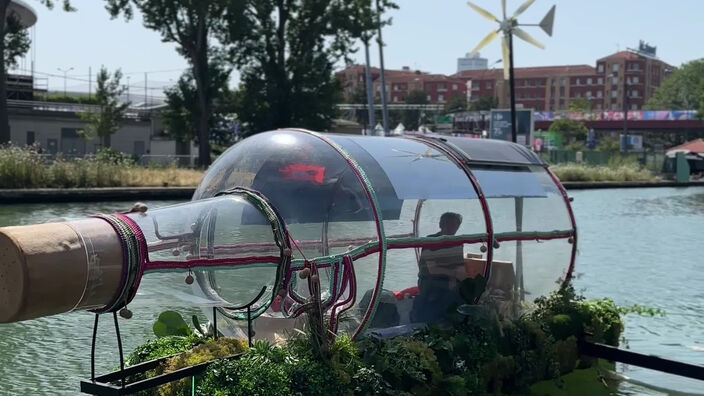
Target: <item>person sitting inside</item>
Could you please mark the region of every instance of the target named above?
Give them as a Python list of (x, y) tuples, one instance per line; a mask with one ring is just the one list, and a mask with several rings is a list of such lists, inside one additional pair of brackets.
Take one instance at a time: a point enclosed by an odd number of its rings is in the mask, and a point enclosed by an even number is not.
[[(412, 322), (434, 322), (442, 319), (448, 307), (454, 304), (461, 304), (461, 299), (457, 287), (458, 281), (466, 277), (463, 255), (463, 245), (434, 248), (422, 248), (419, 263), (418, 295), (415, 299), (410, 318)], [(462, 216), (456, 213), (446, 212), (441, 216), (439, 224), (440, 232), (427, 236), (432, 237), (455, 235), (462, 222)]]

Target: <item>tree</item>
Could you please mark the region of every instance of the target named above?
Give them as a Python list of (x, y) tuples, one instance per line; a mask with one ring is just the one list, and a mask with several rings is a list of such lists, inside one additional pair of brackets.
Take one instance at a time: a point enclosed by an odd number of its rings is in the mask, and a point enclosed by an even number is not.
[(701, 95), (700, 93), (699, 107), (698, 111), (697, 116), (700, 119), (704, 119), (704, 80), (703, 78), (700, 84), (700, 89)]
[(563, 137), (563, 144), (567, 144), (581, 142), (585, 141), (588, 130), (583, 122), (573, 120), (566, 118), (562, 118), (553, 121), (549, 128), (550, 131), (561, 133)]
[(78, 116), (87, 123), (81, 134), (87, 139), (94, 139), (97, 135), (101, 140), (102, 147), (110, 147), (110, 136), (117, 131), (121, 127), (124, 117), (125, 112), (129, 104), (127, 103), (120, 103), (119, 99), (126, 89), (121, 83), (122, 73), (118, 68), (111, 77), (106, 68), (102, 67), (97, 75), (96, 81), (97, 85), (95, 95), (95, 99), (100, 111), (82, 113)]
[(27, 32), (15, 15), (9, 15), (7, 18), (5, 27), (6, 33), (4, 37), (4, 62), (5, 70), (7, 70), (17, 66), (17, 60), (29, 50), (31, 41)]
[[(9, 5), (13, 0), (0, 0), (0, 99), (0, 144), (9, 143), (11, 139), (7, 106), (7, 68), (13, 66), (17, 58), (26, 52), (29, 48), (29, 39), (26, 33), (22, 27), (18, 18), (13, 14), (8, 14)], [(39, 0), (40, 3), (51, 9), (57, 0)], [(62, 0), (63, 7), (65, 11), (73, 11), (69, 0)]]
[(498, 98), (491, 96), (481, 96), (477, 101), (473, 101), (470, 105), (470, 110), (475, 111), (488, 111), (494, 109), (498, 107)]
[[(162, 115), (166, 129), (167, 135), (178, 141), (185, 143), (194, 140), (200, 144), (198, 133), (197, 119), (195, 115), (197, 111), (197, 92), (192, 72), (188, 71), (182, 75), (175, 86), (165, 90), (167, 107), (163, 110)], [(235, 106), (237, 99), (236, 94), (229, 89), (228, 82), (232, 71), (221, 62), (209, 65), (209, 80), (206, 93), (208, 98), (213, 98), (213, 105), (212, 112), (209, 118), (209, 144), (222, 147), (231, 145), (234, 141), (234, 132), (232, 122), (236, 111)]]
[(456, 95), (451, 97), (445, 105), (445, 112), (450, 113), (466, 111), (467, 109), (467, 99), (465, 95)]
[(704, 93), (704, 85), (701, 83), (704, 79), (704, 59), (698, 59), (684, 64), (664, 80), (661, 86), (654, 91), (653, 95), (646, 103), (645, 108), (655, 110), (689, 110), (694, 109), (698, 106), (700, 99)]
[(585, 98), (576, 98), (571, 100), (568, 104), (568, 112), (582, 113), (586, 112), (591, 111), (591, 104), (589, 100)]
[[(212, 63), (215, 51), (211, 46), (212, 41), (226, 19), (239, 26), (242, 19), (244, 2), (254, 0), (104, 0), (108, 3), (106, 7), (114, 19), (121, 14), (128, 20), (133, 17), (134, 7), (142, 13), (144, 27), (160, 32), (163, 41), (177, 44), (179, 53), (184, 56), (190, 65), (196, 94), (195, 99), (196, 106), (192, 115), (195, 122), (199, 144), (199, 164), (204, 167), (210, 165), (209, 129), (214, 97), (208, 95), (209, 67)], [(241, 26), (237, 29), (231, 29), (232, 32), (240, 30)], [(231, 37), (237, 41), (238, 36)]]
[[(353, 45), (355, 39), (376, 28), (378, 24), (376, 14), (368, 0), (249, 0), (245, 12), (247, 30), (240, 36), (242, 23), (229, 23), (230, 28), (221, 41), (229, 44), (231, 58), (240, 69), (242, 99), (239, 114), (249, 134), (276, 128), (295, 126), (321, 130), (326, 130), (337, 115), (336, 104), (342, 100), (338, 79), (333, 78), (333, 68), (336, 62), (347, 58), (354, 50)], [(393, 5), (389, 0), (382, 0), (382, 10)]]
[[(417, 130), (424, 122), (425, 112), (421, 110), (406, 110), (403, 115), (402, 121), (407, 130)], [(429, 103), (428, 96), (423, 90), (413, 90), (408, 92), (405, 99), (405, 104), (414, 104), (423, 105)]]

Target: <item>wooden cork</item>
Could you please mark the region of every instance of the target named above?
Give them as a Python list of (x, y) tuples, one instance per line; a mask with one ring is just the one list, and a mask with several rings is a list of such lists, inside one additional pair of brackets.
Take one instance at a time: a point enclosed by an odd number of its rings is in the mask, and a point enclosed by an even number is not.
[(0, 323), (16, 322), (80, 309), (99, 308), (110, 302), (119, 287), (122, 271), (122, 249), (117, 235), (110, 225), (101, 219), (92, 218), (73, 222), (51, 223), (26, 226), (0, 228), (0, 306)]

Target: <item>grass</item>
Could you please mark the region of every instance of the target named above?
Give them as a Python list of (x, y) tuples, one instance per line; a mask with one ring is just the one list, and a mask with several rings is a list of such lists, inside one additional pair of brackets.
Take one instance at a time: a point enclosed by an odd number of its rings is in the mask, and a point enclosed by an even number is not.
[(107, 157), (99, 155), (95, 158), (70, 160), (58, 158), (49, 162), (41, 155), (31, 148), (22, 148), (11, 146), (0, 147), (0, 188), (14, 189), (27, 188), (78, 188), (101, 187), (151, 187), (174, 186), (196, 186), (200, 181), (203, 175), (202, 171), (171, 166), (149, 167), (138, 166), (124, 158)]
[(571, 181), (594, 182), (621, 182), (644, 181), (656, 181), (657, 177), (649, 170), (643, 168), (633, 159), (613, 159), (605, 166), (597, 166), (580, 163), (569, 163), (553, 165), (550, 168), (558, 177), (563, 182)]

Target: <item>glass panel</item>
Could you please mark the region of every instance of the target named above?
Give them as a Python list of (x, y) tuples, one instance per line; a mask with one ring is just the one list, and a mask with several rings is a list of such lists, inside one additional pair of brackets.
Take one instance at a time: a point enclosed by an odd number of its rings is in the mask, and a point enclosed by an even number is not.
[[(239, 306), (249, 302), (265, 287), (266, 291), (255, 308), (269, 301), (274, 289), (277, 271), (279, 267), (281, 251), (275, 240), (271, 225), (261, 212), (243, 197), (230, 195), (147, 211), (143, 213), (133, 213), (128, 215), (141, 228), (147, 242), (149, 261), (159, 270), (172, 270), (186, 267), (204, 270), (195, 273), (200, 287), (196, 294), (226, 306)], [(235, 259), (244, 257), (259, 257), (260, 259), (250, 263), (231, 263), (231, 267), (208, 268), (209, 260)]]
[(542, 165), (544, 162), (534, 153), (521, 145), (509, 143), (497, 140), (485, 139), (479, 139), (456, 137), (443, 137), (442, 139), (454, 145), (464, 152), (468, 159), (478, 161), (507, 162), (521, 164), (529, 164)]
[(373, 331), (391, 334), (398, 334), (410, 331), (420, 324), (442, 322), (447, 321), (457, 306), (465, 303), (459, 291), (459, 283), (465, 279), (484, 275), (486, 268), (486, 261), (482, 256), (480, 244), (450, 244), (442, 247), (424, 247), (418, 259), (413, 248), (399, 249), (392, 249), (387, 252), (387, 262), (384, 288), (377, 311), (369, 326)]
[[(412, 140), (380, 137), (359, 137), (331, 136), (331, 138), (345, 148), (359, 163), (363, 169), (381, 167), (392, 186), (397, 198), (402, 199), (445, 199), (476, 198), (476, 195), (465, 173), (445, 155), (429, 146)], [(372, 165), (366, 156), (356, 157), (362, 148), (377, 163)], [(377, 180), (370, 175), (370, 179), (376, 190)]]
[[(494, 233), (523, 231), (524, 232), (543, 232), (559, 230), (568, 230), (572, 228), (567, 207), (559, 190), (545, 169), (540, 166), (523, 166), (481, 167), (473, 166), (472, 171), (477, 178), (482, 189), (486, 196), (492, 218)], [(517, 223), (517, 213), (520, 220)]]
[[(511, 274), (515, 274), (515, 289), (516, 297), (520, 299), (522, 295), (525, 301), (532, 301), (541, 296), (545, 296), (558, 289), (565, 277), (569, 267), (572, 249), (572, 244), (568, 243), (567, 239), (557, 239), (538, 242), (534, 241), (514, 241), (501, 243), (500, 248), (494, 250), (494, 260), (492, 266), (492, 279), (488, 285), (494, 285), (493, 289), (499, 289), (504, 288), (503, 292), (512, 288), (508, 286), (511, 282)], [(492, 289), (487, 291), (490, 295)]]
[(194, 195), (194, 199), (211, 196), (220, 191), (237, 186), (250, 187), (263, 193), (279, 211), (287, 224), (304, 223), (324, 223), (334, 206), (336, 219), (348, 221), (371, 220), (372, 216), (368, 200), (361, 185), (345, 160), (333, 149), (319, 138), (305, 133), (282, 130), (258, 134), (242, 141), (231, 148), (216, 161), (208, 172), (209, 176), (201, 184)]

